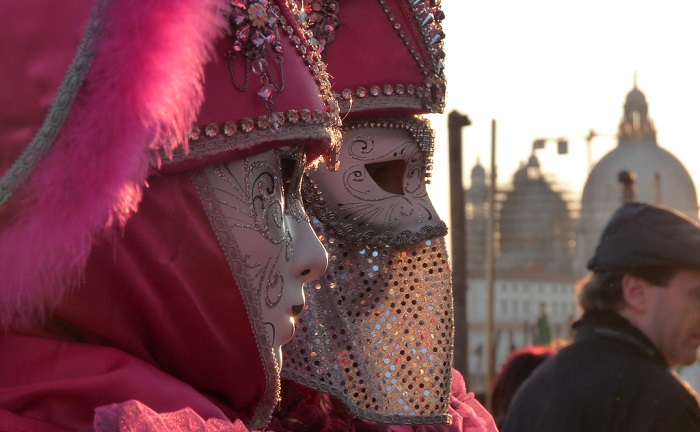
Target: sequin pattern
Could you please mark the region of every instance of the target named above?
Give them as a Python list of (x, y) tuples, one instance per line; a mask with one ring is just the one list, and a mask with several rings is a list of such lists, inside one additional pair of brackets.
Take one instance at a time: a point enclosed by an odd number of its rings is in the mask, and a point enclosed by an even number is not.
[(299, 317), (297, 336), (284, 349), (285, 362), (281, 376), (340, 398), (356, 416), (381, 423), (404, 424), (448, 423), (451, 419), (448, 413), (452, 361), (453, 309), (450, 272), (445, 245), (442, 238), (428, 239), (416, 244), (361, 246), (347, 242), (333, 229), (314, 219), (313, 226), (329, 253), (329, 267), (321, 280), (306, 285), (307, 311)]

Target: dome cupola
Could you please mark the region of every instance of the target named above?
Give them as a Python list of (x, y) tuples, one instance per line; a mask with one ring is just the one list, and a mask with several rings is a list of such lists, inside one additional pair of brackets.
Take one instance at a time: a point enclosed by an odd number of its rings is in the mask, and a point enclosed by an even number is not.
[(585, 264), (592, 255), (600, 235), (610, 216), (629, 196), (629, 190), (625, 190), (625, 184), (620, 182), (620, 173), (634, 173), (635, 177), (633, 187), (635, 201), (664, 205), (682, 212), (696, 220), (698, 215), (697, 193), (691, 176), (681, 161), (657, 143), (655, 128), (649, 117), (646, 97), (637, 87), (635, 78), (634, 88), (626, 95), (623, 118), (620, 124), (617, 147), (610, 151), (595, 164), (587, 179), (582, 193), (579, 230), (577, 244), (577, 269), (583, 275), (585, 271)]
[(638, 89), (636, 81), (636, 75), (635, 73), (634, 85), (632, 90), (627, 94), (624, 106), (624, 114), (619, 126), (619, 131), (621, 142), (625, 142), (635, 138), (649, 140), (652, 144), (656, 145), (656, 133), (654, 125), (648, 114), (648, 105), (645, 95)]
[(471, 181), (472, 185), (485, 185), (486, 173), (484, 168), (479, 159), (477, 161), (471, 171)]

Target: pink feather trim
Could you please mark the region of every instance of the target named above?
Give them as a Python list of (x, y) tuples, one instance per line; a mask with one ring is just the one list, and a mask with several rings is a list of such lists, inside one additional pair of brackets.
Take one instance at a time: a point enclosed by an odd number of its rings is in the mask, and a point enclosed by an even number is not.
[(202, 100), (202, 67), (210, 57), (214, 42), (224, 24), (218, 10), (226, 5), (223, 0), (117, 0), (108, 3), (101, 17), (103, 31), (97, 44), (95, 60), (86, 81), (54, 146), (29, 179), (8, 203), (0, 220), (0, 329), (27, 327), (43, 319), (49, 309), (57, 304), (69, 288), (79, 281), (95, 237), (109, 225), (125, 222), (129, 214), (136, 211), (155, 150), (161, 148), (169, 151), (179, 143), (186, 143), (186, 134), (195, 119)]

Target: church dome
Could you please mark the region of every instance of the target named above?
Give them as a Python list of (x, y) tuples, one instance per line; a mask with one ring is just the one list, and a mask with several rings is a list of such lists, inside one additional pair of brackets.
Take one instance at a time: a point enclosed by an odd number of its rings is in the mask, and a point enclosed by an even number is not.
[(471, 171), (471, 180), (472, 184), (485, 184), (486, 173), (484, 168), (478, 159)]
[(625, 112), (634, 111), (638, 111), (646, 114), (648, 110), (648, 106), (645, 95), (635, 86), (627, 95), (625, 103)]
[(537, 158), (533, 153), (529, 158), (528, 160), (527, 167), (530, 168), (540, 168), (540, 164), (538, 159)]
[(573, 224), (567, 203), (564, 199), (540, 173), (540, 162), (534, 154), (529, 159), (527, 164), (523, 164), (513, 177), (513, 189), (507, 192), (501, 208), (499, 217), (500, 247), (499, 267), (503, 270), (532, 270), (537, 269), (558, 272), (568, 272), (571, 267), (571, 257), (570, 242), (573, 237)]
[(679, 160), (669, 152), (649, 140), (638, 140), (638, 142), (628, 142), (620, 145), (606, 155), (595, 165), (584, 186), (582, 200), (582, 214), (597, 211), (610, 210), (608, 217), (621, 204), (622, 186), (618, 180), (619, 173), (626, 170), (636, 173), (635, 200), (652, 203), (658, 203), (675, 208), (696, 219), (698, 210), (695, 186), (688, 172)]
[(688, 172), (681, 162), (672, 154), (658, 145), (656, 138), (656, 132), (647, 112), (647, 103), (644, 95), (636, 86), (628, 93), (625, 104), (625, 112), (620, 124), (617, 147), (604, 156), (595, 166), (589, 175), (584, 187), (581, 201), (580, 224), (577, 246), (577, 270), (583, 273), (585, 269), (585, 263), (592, 255), (601, 233), (610, 216), (621, 205), (623, 196), (623, 185), (617, 180), (621, 171), (632, 171), (636, 176), (634, 187), (634, 200), (644, 202), (661, 204), (678, 210), (695, 219), (698, 217), (698, 210), (696, 188)]

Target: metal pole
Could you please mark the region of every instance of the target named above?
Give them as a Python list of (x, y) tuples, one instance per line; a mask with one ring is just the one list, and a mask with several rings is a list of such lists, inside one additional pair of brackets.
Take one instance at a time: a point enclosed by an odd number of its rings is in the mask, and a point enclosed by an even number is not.
[(494, 311), (494, 299), (495, 293), (494, 289), (495, 271), (495, 249), (494, 251), (495, 215), (496, 211), (495, 206), (496, 184), (497, 177), (496, 168), (496, 120), (493, 119), (491, 125), (491, 162), (490, 175), (489, 214), (487, 232), (486, 253), (487, 251), (486, 274), (487, 306), (487, 321), (486, 325), (487, 335), (487, 392), (486, 405), (487, 409), (491, 409), (492, 403), (492, 387), (495, 374)]
[(462, 140), (461, 136), (462, 128), (471, 124), (467, 116), (452, 110), (448, 115), (449, 150), (451, 224), (450, 229), (453, 292), (455, 321), (454, 348), (454, 367), (463, 374), (468, 383), (469, 381), (468, 344), (468, 332), (466, 298), (467, 284), (466, 223), (462, 166)]

